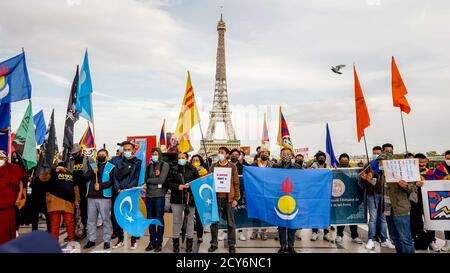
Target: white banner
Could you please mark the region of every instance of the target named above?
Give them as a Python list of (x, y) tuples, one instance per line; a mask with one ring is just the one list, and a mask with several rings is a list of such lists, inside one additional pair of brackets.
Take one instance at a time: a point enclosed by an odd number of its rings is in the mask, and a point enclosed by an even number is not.
[(446, 180), (438, 180), (434, 181), (424, 181), (424, 185), (421, 187), (425, 220), (424, 222), (426, 230), (450, 230), (450, 181)]
[(232, 168), (231, 168), (218, 167), (214, 168), (214, 180), (216, 193), (222, 192), (223, 193), (229, 193), (231, 188), (231, 182)]
[(387, 182), (398, 182), (401, 180), (408, 182), (415, 182), (421, 180), (420, 176), (419, 167), (419, 159), (403, 159), (399, 160), (382, 160), (384, 173)]

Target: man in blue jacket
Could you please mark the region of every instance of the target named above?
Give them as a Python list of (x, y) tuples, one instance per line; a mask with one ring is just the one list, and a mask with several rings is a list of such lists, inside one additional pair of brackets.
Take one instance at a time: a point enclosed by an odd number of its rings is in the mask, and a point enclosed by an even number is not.
[[(128, 141), (123, 142), (123, 154), (122, 158), (117, 161), (115, 167), (113, 178), (113, 182), (115, 190), (118, 196), (122, 191), (138, 186), (139, 174), (140, 174), (141, 160), (137, 159), (134, 155), (134, 151), (135, 145)], [(117, 243), (113, 246), (113, 250), (124, 246), (123, 240), (124, 236), (123, 229), (118, 226), (118, 239)], [(131, 241), (130, 250), (134, 250), (137, 249), (137, 238), (132, 236)]]

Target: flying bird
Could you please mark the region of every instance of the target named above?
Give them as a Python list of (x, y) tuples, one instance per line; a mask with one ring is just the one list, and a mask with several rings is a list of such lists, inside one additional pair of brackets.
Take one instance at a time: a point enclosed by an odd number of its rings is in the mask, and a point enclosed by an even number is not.
[(339, 71), (341, 70), (341, 69), (347, 66), (344, 65), (337, 65), (333, 67), (332, 65), (331, 69), (334, 73), (341, 74), (343, 73)]

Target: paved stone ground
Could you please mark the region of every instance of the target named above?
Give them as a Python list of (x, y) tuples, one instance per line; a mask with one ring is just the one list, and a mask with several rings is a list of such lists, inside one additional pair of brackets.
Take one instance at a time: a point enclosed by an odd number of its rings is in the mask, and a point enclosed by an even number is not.
[[(323, 239), (323, 233), (319, 233), (319, 239), (314, 242), (310, 241), (311, 230), (301, 230), (302, 240), (296, 240), (295, 244), (295, 248), (298, 253), (395, 253), (395, 250), (383, 248), (377, 243), (375, 250), (368, 250), (364, 248), (365, 244), (356, 244), (351, 241), (347, 228), (342, 242), (338, 244), (328, 242)], [(237, 239), (236, 251), (239, 253), (276, 253), (279, 247), (279, 241), (274, 239), (277, 234), (277, 229), (268, 229), (269, 239), (265, 241), (259, 240), (250, 240), (242, 241)], [(149, 241), (148, 235), (141, 237), (138, 241), (138, 248), (135, 250), (129, 250), (129, 238), (125, 239), (125, 247), (118, 249), (114, 249), (104, 250), (101, 240), (102, 228), (98, 226), (97, 231), (97, 245), (89, 250), (81, 249), (87, 241), (87, 239), (80, 241), (81, 252), (86, 253), (146, 253), (145, 248)], [(198, 244), (196, 238), (194, 241), (194, 247), (193, 252), (198, 253), (206, 253), (209, 247), (210, 233), (206, 230), (203, 243)], [(172, 253), (172, 243), (171, 239), (165, 237), (163, 243), (163, 248), (162, 253)], [(367, 240), (367, 225), (359, 225), (359, 231), (360, 237), (365, 243)], [(215, 253), (228, 253), (228, 248), (224, 246), (226, 241), (219, 241), (219, 248)], [(60, 243), (62, 247), (66, 247), (67, 243), (63, 241), (67, 234), (63, 228), (61, 228)], [(437, 232), (437, 242), (440, 247), (444, 244), (443, 236), (442, 232)], [(22, 226), (20, 229), (20, 234), (24, 234), (31, 231), (31, 226)], [(38, 229), (45, 230), (45, 222), (41, 221)], [(429, 250), (427, 251), (416, 251), (419, 253), (436, 253)], [(182, 245), (180, 252), (185, 252), (184, 244)], [(251, 235), (251, 230), (247, 230), (247, 234)], [(111, 245), (117, 241), (113, 239)], [(157, 254), (152, 251), (147, 253)]]

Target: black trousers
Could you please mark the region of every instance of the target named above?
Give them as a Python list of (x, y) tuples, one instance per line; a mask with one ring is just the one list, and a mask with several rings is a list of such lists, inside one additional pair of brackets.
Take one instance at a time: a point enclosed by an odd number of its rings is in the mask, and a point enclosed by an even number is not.
[(47, 230), (49, 233), (50, 229), (50, 218), (47, 212), (46, 201), (46, 193), (44, 189), (43, 190), (42, 185), (38, 184), (40, 182), (34, 182), (32, 190), (31, 199), (31, 218), (32, 230), (38, 230), (39, 218), (39, 213), (43, 213), (45, 215), (46, 219)]
[[(358, 237), (359, 237), (358, 230), (358, 229), (357, 225), (351, 225), (349, 226), (351, 234), (351, 238), (354, 239)], [(344, 232), (345, 226), (337, 226), (337, 236), (343, 237), (344, 236)]]
[(117, 197), (117, 194), (114, 189), (112, 195), (112, 202), (111, 207), (112, 205), (111, 214), (112, 232), (112, 233), (117, 235), (119, 232), (119, 228), (120, 228), (117, 222), (114, 212), (114, 204)]
[(411, 234), (413, 240), (424, 240), (429, 243), (430, 243), (436, 240), (435, 235), (435, 231), (425, 231), (424, 228), (423, 214), (424, 214), (422, 202), (422, 196), (421, 191), (418, 191), (418, 203), (411, 202), (410, 222)]
[(204, 229), (198, 213), (198, 211), (196, 208), (195, 213), (195, 229), (197, 236), (197, 238), (201, 238), (203, 237)]
[[(235, 246), (236, 242), (236, 230), (234, 217), (234, 213), (232, 208), (231, 203), (229, 203), (227, 198), (223, 199), (217, 199), (218, 204), (219, 216), (226, 219), (227, 223), (227, 229), (228, 233), (227, 234), (228, 246)], [(210, 242), (212, 246), (218, 246), (218, 222), (210, 225), (211, 233), (212, 238)]]

